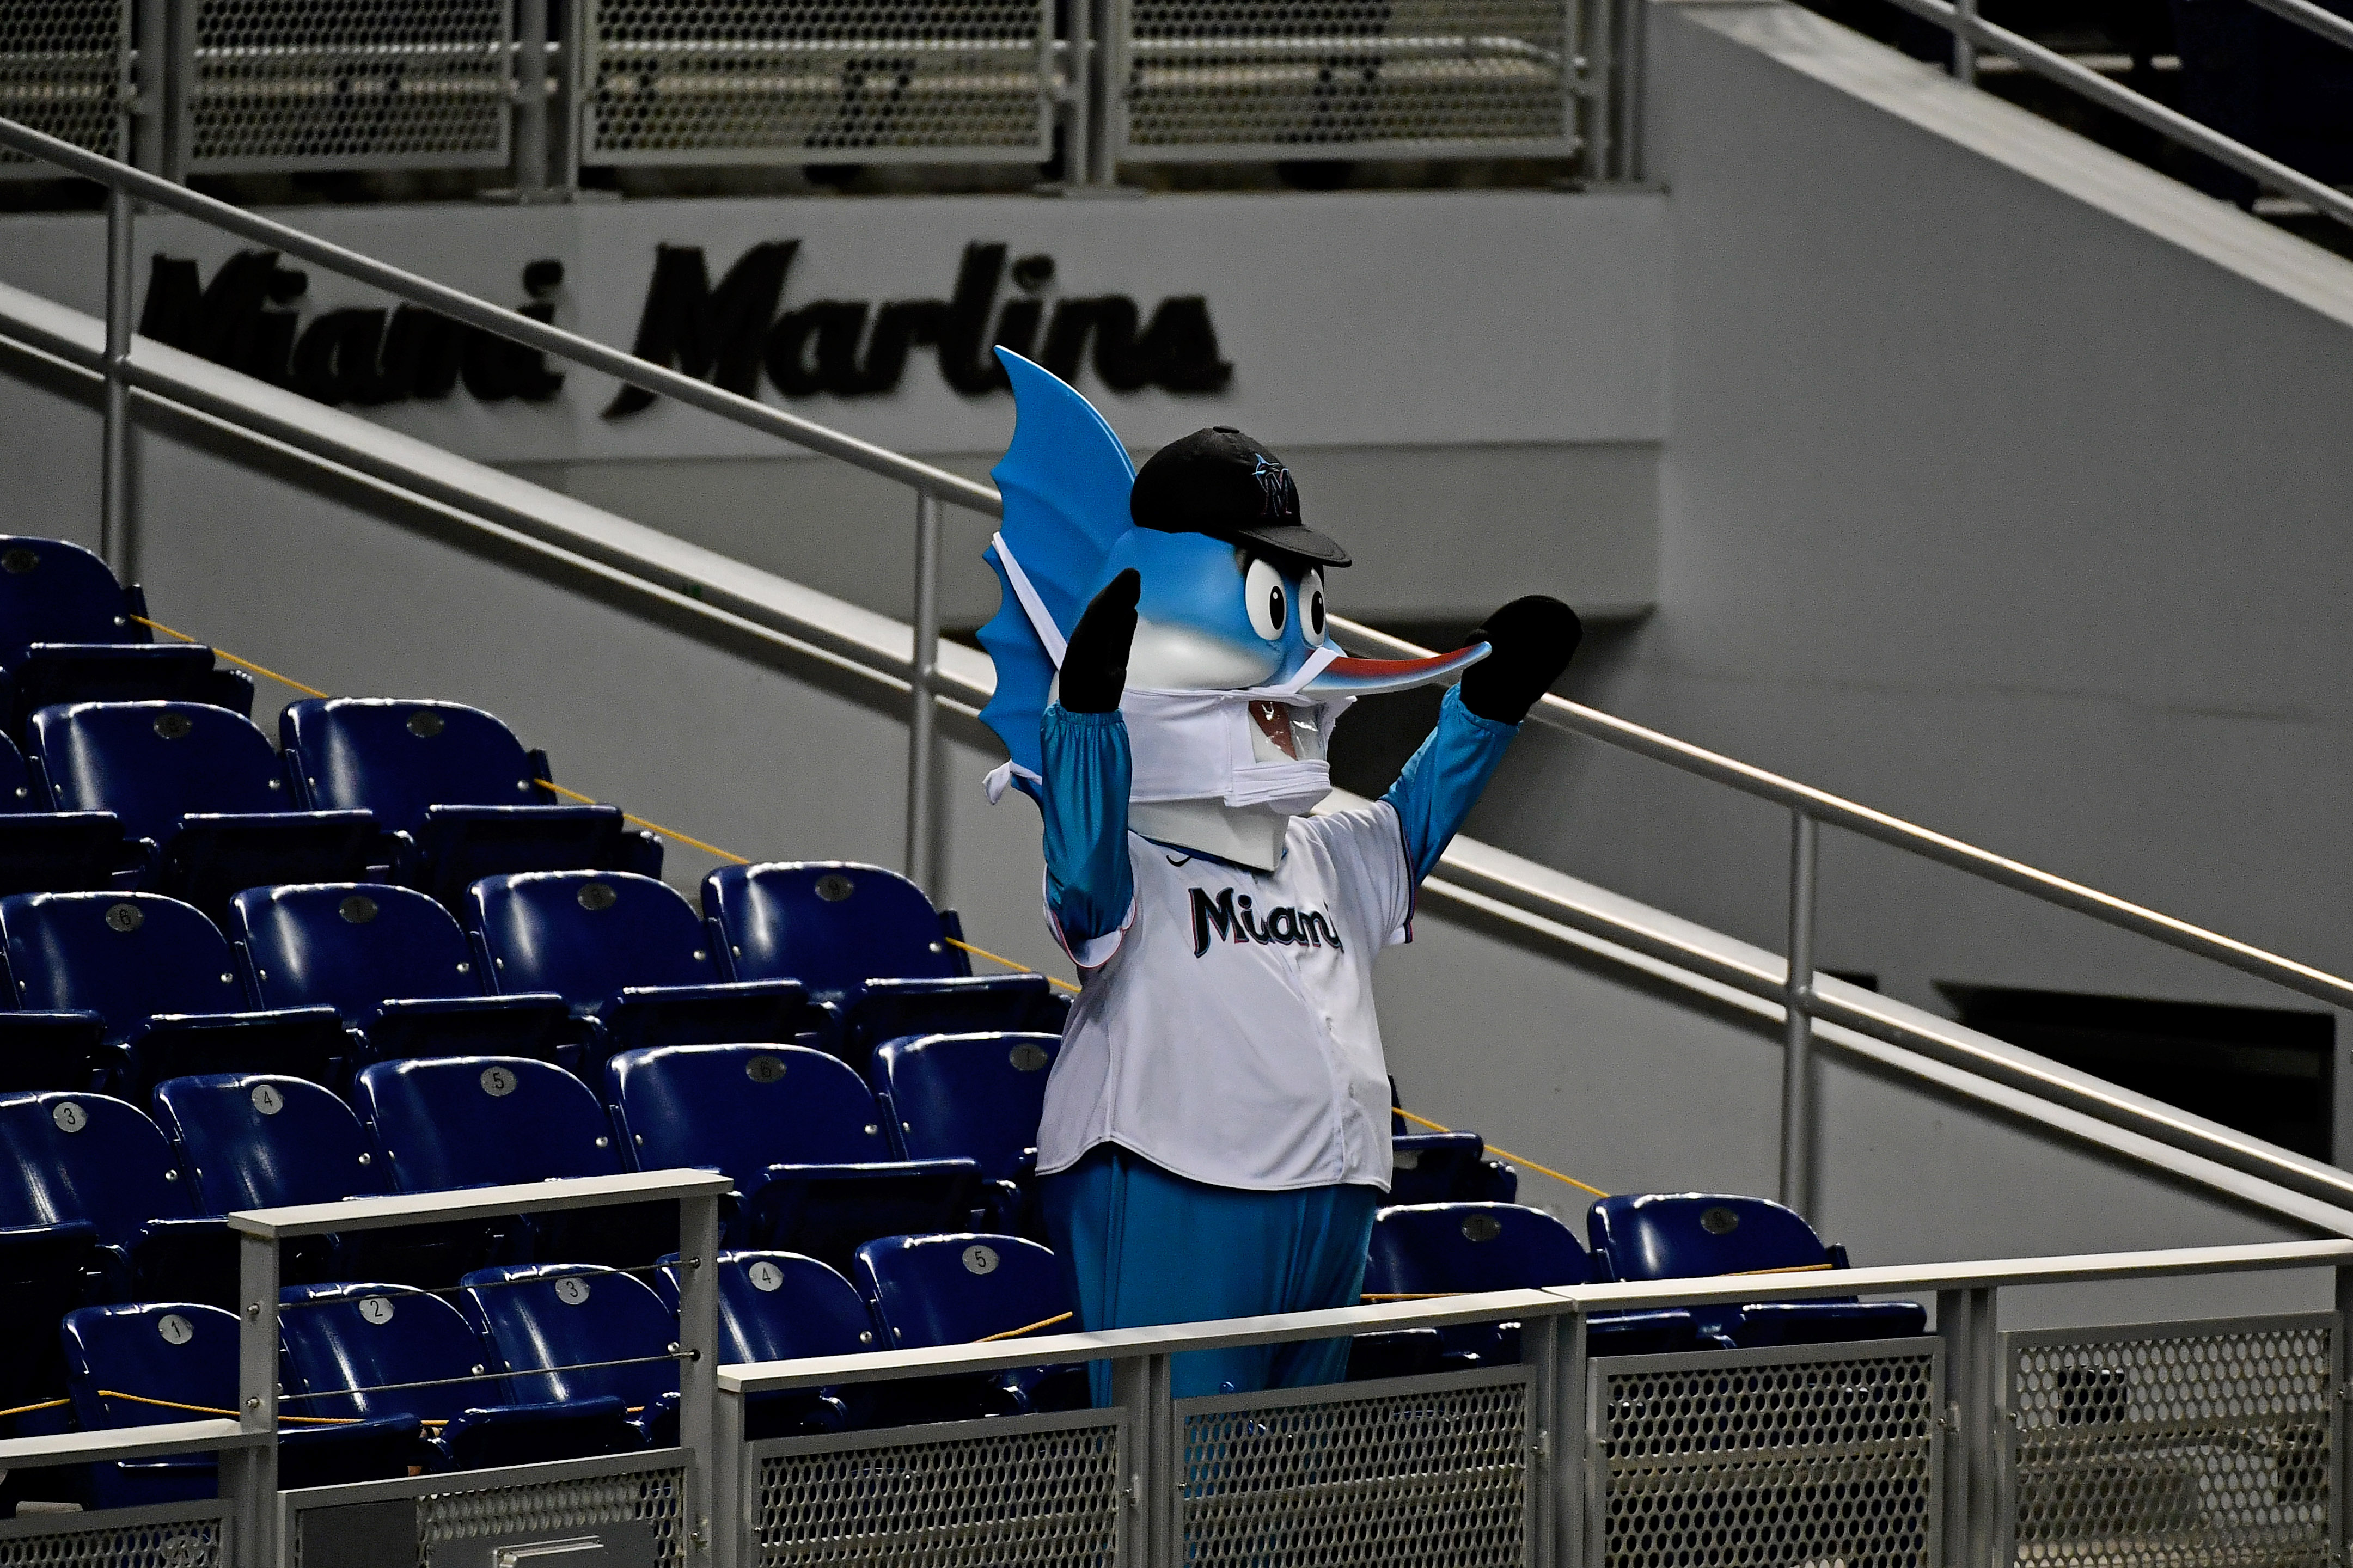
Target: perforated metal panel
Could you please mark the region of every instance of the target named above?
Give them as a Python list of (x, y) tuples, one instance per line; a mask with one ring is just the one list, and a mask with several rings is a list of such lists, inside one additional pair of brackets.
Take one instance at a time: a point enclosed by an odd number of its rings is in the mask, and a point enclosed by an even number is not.
[(0, 1568), (221, 1568), (227, 1561), (227, 1529), (218, 1508), (206, 1513), (206, 1505), (183, 1503), (124, 1509), (93, 1516), (33, 1516), (0, 1524)]
[(182, 133), (188, 168), (216, 172), (282, 172), (342, 168), (491, 167), (508, 162), (512, 29), (510, 0), (189, 0), (184, 26)]
[(1266, 1564), (1444, 1565), (1448, 1568), (1515, 1568), (1528, 1557), (1532, 1381), (1525, 1370), (1511, 1369), (1492, 1373), (1411, 1378), (1311, 1391), (1291, 1390), (1178, 1402), (1177, 1505), (1187, 1568)]
[[(456, 1549), (461, 1543), (539, 1532), (552, 1533), (638, 1519), (652, 1523), (659, 1563), (667, 1568), (685, 1562), (684, 1515), (685, 1470), (672, 1467), (469, 1490), (438, 1489), (417, 1497), (418, 1568), (475, 1563), (478, 1555)], [(465, 1479), (463, 1472), (437, 1479), (444, 1487)]]
[(1089, 1412), (965, 1423), (832, 1438), (785, 1439), (754, 1446), (753, 1530), (760, 1568), (825, 1564), (918, 1565), (927, 1568), (1113, 1568), (1124, 1541), (1125, 1421), (1110, 1412)]
[(686, 164), (750, 162), (1035, 162), (1050, 155), (1051, 130), (1050, 5), (1027, 0), (593, 0), (584, 159), (594, 163)]
[(1452, 154), (1566, 155), (1572, 152), (1577, 68), (1569, 0), (1129, 0), (1125, 35), (1114, 37), (1117, 157), (1132, 162), (1203, 161), (1234, 157), (1369, 159)]
[(1588, 1472), (1601, 1489), (1597, 1512), (1609, 1568), (1727, 1568), (1746, 1564), (1841, 1564), (1845, 1568), (1924, 1568), (1936, 1561), (1941, 1515), (1941, 1345), (1916, 1340), (1595, 1361), (1594, 1422)]
[(2023, 1563), (2319, 1565), (2327, 1556), (2337, 1409), (2331, 1397), (2340, 1353), (2328, 1315), (2009, 1335), (2005, 1390), (2016, 1558)]
[[(120, 113), (130, 42), (127, 0), (9, 0), (0, 6), (0, 117), (13, 119), (91, 152), (111, 156), (125, 155)], [(0, 151), (0, 178), (55, 176), (55, 169), (13, 152)]]

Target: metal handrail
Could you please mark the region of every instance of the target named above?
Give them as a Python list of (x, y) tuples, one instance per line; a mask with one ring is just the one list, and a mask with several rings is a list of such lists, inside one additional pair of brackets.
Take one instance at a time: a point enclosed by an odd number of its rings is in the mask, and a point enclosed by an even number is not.
[(2353, 1266), (2353, 1240), (2315, 1240), (1830, 1269), (1810, 1272), (1682, 1278), (1461, 1294), (1434, 1299), (1213, 1321), (732, 1365), (718, 1370), (721, 1393), (734, 1395), (944, 1373), (976, 1373), (1042, 1364), (1139, 1357), (1342, 1335), (1561, 1315), (1585, 1315), (1712, 1304), (1742, 1304), (1861, 1295), (1878, 1297), (2096, 1283)]
[[(1556, 696), (1546, 695), (1528, 717), (1544, 727), (1594, 739), (1980, 878), (2235, 968), (2335, 1005), (2353, 1006), (2353, 982), (2012, 859), (1763, 769)], [(1335, 616), (1328, 623), (1345, 641), (1398, 658), (1429, 657), (1432, 650)]]
[[(2072, 59), (1978, 16), (1975, 0), (1893, 0), (1901, 8), (1941, 27), (1957, 40), (1957, 75), (1974, 80), (1974, 49), (1989, 49), (2119, 114), (2232, 168), (2267, 187), (2299, 197), (2330, 218), (2353, 226), (2353, 197)], [(2263, 9), (2329, 42), (2353, 48), (2353, 24), (2304, 0), (2249, 0)]]
[[(109, 186), (106, 455), (108, 525), (118, 531), (127, 505), (127, 398), (130, 384), (131, 199), (145, 200), (312, 263), (489, 332), (907, 485), (917, 493), (918, 575), (911, 691), (906, 865), (919, 885), (930, 882), (934, 720), (939, 701), (937, 591), (939, 506), (950, 502), (990, 517), (1002, 515), (1002, 497), (987, 486), (484, 300), (0, 118), (0, 143)], [(1788, 952), (1800, 960), (1788, 966), (1782, 993), (1787, 1010), (1781, 1197), (1802, 1210), (1810, 1207), (1811, 1079), (1807, 1065), (1816, 1000), (1811, 963), (1818, 825), (1827, 823), (2279, 984), (2332, 1005), (2353, 1006), (2353, 982), (1578, 703), (1546, 695), (1530, 715), (1542, 725), (1588, 737), (1784, 806), (1793, 816)], [(1430, 650), (1337, 616), (1331, 626), (1353, 647), (1421, 658)], [(1942, 6), (1945, 0), (1897, 0), (1907, 5)]]
[(512, 341), (850, 464), (926, 494), (994, 516), (1002, 510), (997, 490), (955, 474), (519, 313), (81, 148), (11, 120), (0, 119), (0, 144), (105, 185), (114, 192), (186, 216)]

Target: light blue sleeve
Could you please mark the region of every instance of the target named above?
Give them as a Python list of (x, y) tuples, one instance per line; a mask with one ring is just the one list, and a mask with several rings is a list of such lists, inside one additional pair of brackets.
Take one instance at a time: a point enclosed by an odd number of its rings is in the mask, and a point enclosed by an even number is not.
[(1435, 868), (1444, 850), (1482, 793), (1519, 728), (1474, 715), (1462, 705), (1458, 688), (1446, 691), (1437, 725), (1407, 763), (1383, 799), (1398, 811), (1408, 860), (1417, 884)]
[(1056, 703), (1046, 707), (1040, 723), (1042, 777), (1039, 792), (1043, 814), (1048, 907), (1065, 947), (1077, 958), (1083, 944), (1121, 931), (1133, 904), (1134, 879), (1126, 840), (1131, 768), (1129, 740), (1121, 713), (1074, 714)]

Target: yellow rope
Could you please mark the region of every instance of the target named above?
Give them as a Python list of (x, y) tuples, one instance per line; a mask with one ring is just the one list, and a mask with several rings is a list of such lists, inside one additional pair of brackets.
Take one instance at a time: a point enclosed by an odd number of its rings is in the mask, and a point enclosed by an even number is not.
[[(313, 698), (326, 699), (329, 694), (214, 647), (213, 651), (216, 657)], [(195, 644), (199, 639), (134, 614), (128, 618), (153, 630), (162, 632), (184, 643)]]
[(64, 1406), (71, 1403), (70, 1398), (60, 1398), (0, 1410), (0, 1418), (11, 1417), (20, 1415)]
[[(1489, 1142), (1484, 1146), (1494, 1154), (1599, 1197), (1611, 1195), (1602, 1190), (1540, 1164), (1525, 1157)], [(1398, 1107), (1391, 1107), (1393, 1112), (1409, 1121), (1436, 1132), (1450, 1132), (1453, 1130)]]
[[(236, 1419), (238, 1413), (234, 1410), (205, 1406), (139, 1395), (113, 1390), (100, 1389), (97, 1393), (102, 1397), (164, 1408)], [(280, 1414), (279, 1421), (312, 1425), (337, 1425), (356, 1424), (357, 1418), (314, 1417)]]
[[(944, 938), (951, 946), (1023, 973), (1039, 973), (1028, 966), (955, 938)], [(1079, 986), (1051, 975), (1046, 975), (1050, 984), (1075, 994), (1082, 990)]]
[(1835, 1268), (1834, 1264), (1826, 1261), (1803, 1265), (1785, 1266), (1733, 1271), (1736, 1275), (1772, 1275), (1831, 1270)]
[(1065, 1311), (1052, 1317), (1014, 1329), (982, 1336), (972, 1342), (982, 1343), (1004, 1340), (1020, 1336), (1069, 1321), (1075, 1315), (1070, 1311)]
[[(754, 864), (751, 859), (623, 811), (622, 816), (626, 821), (661, 836), (687, 845), (738, 865)], [(588, 795), (544, 779), (534, 779), (533, 783), (582, 804), (602, 804)]]

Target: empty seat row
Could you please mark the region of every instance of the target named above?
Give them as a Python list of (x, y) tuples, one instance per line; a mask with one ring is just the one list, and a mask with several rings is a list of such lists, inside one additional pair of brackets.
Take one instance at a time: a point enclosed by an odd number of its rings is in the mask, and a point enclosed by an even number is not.
[[(594, 1081), (609, 1054), (646, 1044), (809, 1040), (868, 1068), (873, 1045), (911, 1034), (981, 1029), (1059, 1030), (1065, 1008), (1039, 974), (973, 977), (943, 939), (952, 923), (902, 879), (873, 867), (775, 865), (716, 872), (705, 884), (706, 919), (665, 883), (625, 872), (539, 872), (485, 879), (467, 891), (464, 926), (426, 895), (390, 884), (346, 882), (248, 889), (229, 899), (224, 932), (193, 907), (151, 893), (18, 894), (0, 900), (11, 1012), (0, 1012), (0, 1088), (94, 1087), (100, 1069), (134, 1096), (165, 1077), (205, 1070), (282, 1070), (333, 1083), (371, 1059), (488, 1052), (564, 1061)], [(917, 905), (935, 952), (873, 943), (862, 965), (846, 963), (860, 927), (803, 917), (794, 904), (842, 905), (856, 887)]]
[[(1849, 1266), (1843, 1247), (1824, 1244), (1801, 1216), (1776, 1202), (1726, 1194), (1626, 1194), (1599, 1199), (1587, 1212), (1589, 1253), (1565, 1224), (1540, 1210), (1504, 1204), (1468, 1203), (1388, 1206), (1377, 1213), (1363, 1289), (1368, 1300), (1608, 1282), (1841, 1269)], [(1923, 1332), (1926, 1314), (1917, 1303), (1843, 1300), (1727, 1304), (1592, 1316), (1588, 1322), (1589, 1352), (1599, 1355), (1658, 1353), (1709, 1346), (1731, 1348), (1896, 1337)], [(1422, 1342), (1428, 1367), (1518, 1360), (1517, 1324), (1476, 1324), (1438, 1330)]]
[[(287, 1287), (280, 1295), (280, 1485), (301, 1487), (406, 1475), (413, 1464), (441, 1469), (524, 1464), (675, 1444), (679, 1412), (676, 1258), (665, 1259), (652, 1286), (628, 1273), (577, 1263), (497, 1268), (468, 1274), (451, 1300), (402, 1284), (367, 1281)], [(717, 1258), (722, 1361), (733, 1363), (955, 1344), (1053, 1325), (1069, 1310), (1059, 1264), (1043, 1247), (1016, 1237), (961, 1234), (881, 1239), (859, 1248), (851, 1280), (817, 1260), (786, 1251), (732, 1252)], [(237, 1405), (237, 1318), (206, 1302), (167, 1301), (79, 1309), (66, 1315), (58, 1333), (75, 1419), (86, 1431), (149, 1424)], [(746, 1413), (752, 1437), (1084, 1406), (1088, 1391), (1080, 1368), (1061, 1366), (763, 1396)], [(212, 1460), (202, 1457), (90, 1467), (80, 1500), (103, 1508), (211, 1497), (217, 1485)]]
[(299, 700), (280, 716), (283, 754), (243, 714), (198, 701), (85, 702), (42, 707), (26, 721), (24, 751), (0, 750), (0, 804), (14, 809), (0, 820), (0, 892), (132, 885), (180, 897), (218, 917), (235, 891), (280, 882), (394, 878), (452, 904), (474, 879), (524, 869), (590, 868), (659, 872), (661, 847), (608, 805), (560, 804), (543, 784), (549, 766), (491, 715), (459, 704), (401, 700)]

